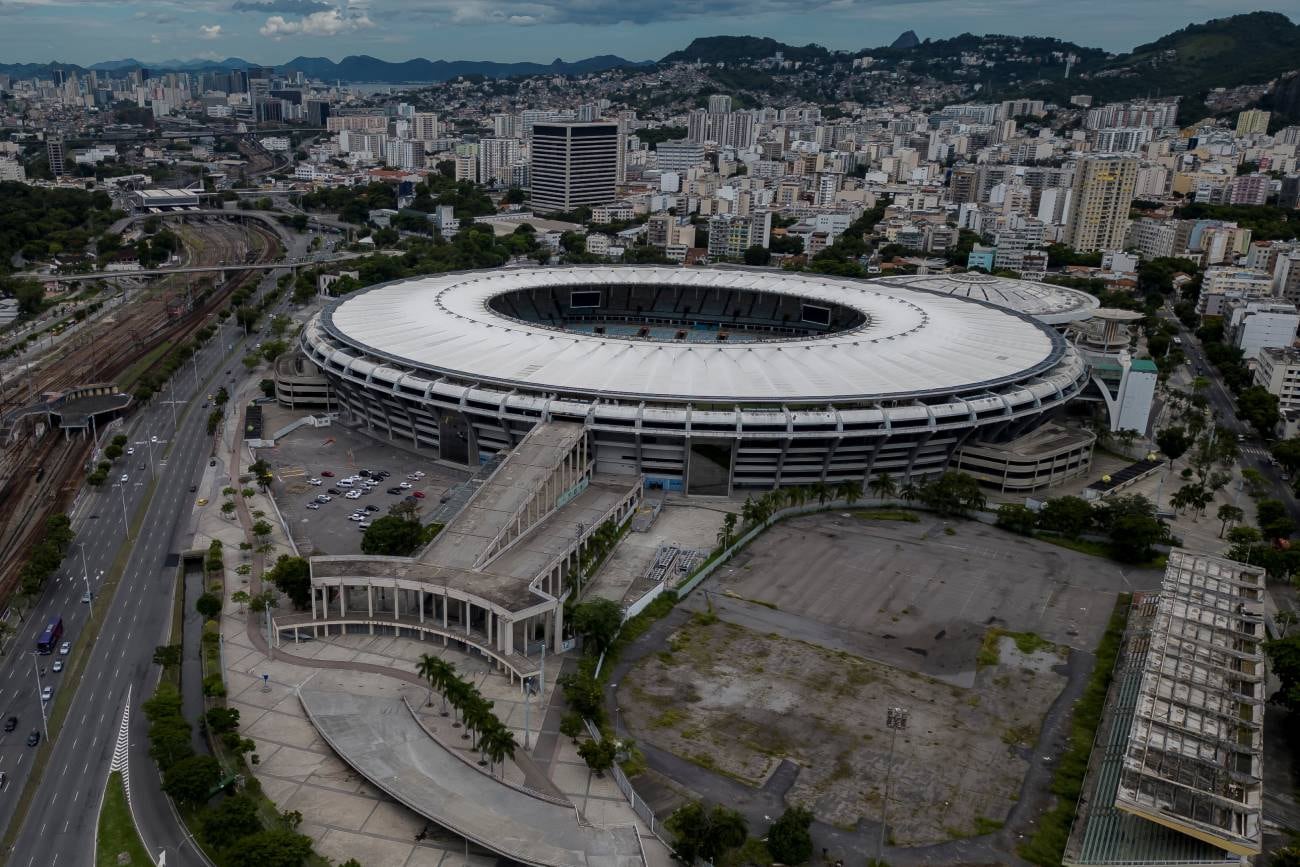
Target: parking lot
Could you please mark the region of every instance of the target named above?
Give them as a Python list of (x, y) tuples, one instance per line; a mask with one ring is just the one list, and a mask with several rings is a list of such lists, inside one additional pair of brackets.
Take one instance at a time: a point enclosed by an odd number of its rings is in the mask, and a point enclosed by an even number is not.
[[(322, 428), (302, 427), (279, 440), (275, 448), (258, 450), (258, 457), (267, 460), (275, 470), (272, 492), (302, 554), (359, 554), (362, 533), (349, 517), (356, 509), (373, 505), (372, 518), (384, 516), (390, 507), (408, 496), (415, 497), (425, 521), (450, 489), (470, 476), (403, 449), (393, 447), (339, 425)], [(359, 483), (349, 488), (339, 485), (341, 479), (358, 474), (363, 470), (371, 472), (387, 471), (391, 475), (369, 492)], [(307, 506), (322, 494), (331, 498), (314, 509)], [(404, 483), (411, 486), (397, 494), (389, 494), (387, 490)], [(364, 491), (356, 500), (345, 497), (350, 489)], [(408, 474), (423, 473), (422, 479), (408, 480)], [(321, 485), (310, 485), (310, 479), (320, 479)]]

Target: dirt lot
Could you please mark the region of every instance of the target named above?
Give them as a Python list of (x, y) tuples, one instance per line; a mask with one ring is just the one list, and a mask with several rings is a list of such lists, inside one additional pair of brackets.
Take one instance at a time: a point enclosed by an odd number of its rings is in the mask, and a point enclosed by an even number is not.
[(884, 720), (886, 707), (901, 706), (910, 710), (908, 730), (897, 739), (891, 795), (891, 831), (898, 845), (930, 843), (985, 832), (1009, 810), (1027, 766), (1023, 751), (1037, 738), (1038, 722), (1065, 681), (1050, 669), (1061, 661), (1054, 647), (1044, 647), (1027, 656), (1019, 653), (1012, 638), (1001, 638), (1000, 663), (980, 670), (975, 687), (968, 690), (886, 665), (699, 615), (673, 635), (669, 650), (646, 659), (621, 686), (620, 703), (634, 735), (710, 769), (759, 785), (787, 757), (802, 766), (786, 801), (809, 806), (821, 820), (847, 829), (880, 813), (890, 740)]
[(900, 705), (911, 713), (907, 730), (897, 738), (890, 797), (890, 832), (897, 845), (913, 846), (987, 833), (998, 827), (1018, 795), (1045, 712), (1064, 686), (1064, 660), (1070, 647), (1094, 649), (1119, 591), (1156, 586), (1159, 574), (1122, 569), (1115, 564), (969, 522), (947, 522), (922, 514), (915, 522), (870, 520), (846, 512), (793, 519), (770, 530), (683, 604), (696, 613), (670, 636), (667, 647), (646, 656), (621, 678), (617, 696), (623, 721), (636, 739), (693, 762), (674, 779), (689, 789), (714, 772), (760, 787), (788, 757), (800, 766), (784, 803), (809, 805), (820, 820), (848, 830), (861, 819), (878, 821), (890, 748), (885, 710)]

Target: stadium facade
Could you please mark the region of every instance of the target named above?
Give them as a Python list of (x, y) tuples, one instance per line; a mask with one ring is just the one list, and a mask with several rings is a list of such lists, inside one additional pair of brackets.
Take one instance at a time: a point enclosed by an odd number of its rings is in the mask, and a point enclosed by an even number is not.
[[(344, 419), (451, 463), (473, 467), (514, 446), (540, 421), (579, 421), (590, 431), (597, 473), (645, 477), (647, 485), (711, 496), (781, 486), (860, 481), (882, 473), (915, 480), (939, 474), (959, 455), (997, 461), (1088, 386), (1088, 368), (1074, 347), (1053, 325), (1096, 307), (1092, 296), (1054, 287), (1033, 291), (1029, 312), (1015, 309), (1002, 295), (916, 282), (847, 279), (781, 271), (630, 266), (507, 269), (426, 276), (377, 285), (337, 300), (306, 323), (300, 348), (325, 376)], [(1005, 490), (1041, 487), (1038, 463), (1012, 463), (991, 471)], [(1077, 445), (1045, 472), (1054, 480), (1087, 466), (1092, 440)]]

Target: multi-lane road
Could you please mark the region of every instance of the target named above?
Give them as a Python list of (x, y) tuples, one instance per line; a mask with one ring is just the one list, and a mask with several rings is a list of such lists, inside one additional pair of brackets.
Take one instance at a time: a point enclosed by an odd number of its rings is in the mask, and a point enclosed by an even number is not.
[[(114, 486), (82, 494), (74, 510), (75, 539), (56, 579), (11, 638), (0, 664), (0, 714), (20, 718), (16, 732), (0, 735), (0, 767), (9, 777), (0, 797), (0, 827), (9, 825), (38, 750), (25, 746), (30, 731), (43, 728), (38, 686), (52, 685), (58, 702), (64, 674), (49, 670), (58, 655), (35, 656), (36, 638), (50, 618), (61, 615), (72, 650), (64, 662), (70, 667), (77, 654), (90, 655), (60, 730), (50, 745), (50, 756), (6, 864), (25, 867), (93, 864), (97, 810), (128, 692), (132, 706), (130, 732), (133, 811), (145, 843), (155, 858), (165, 850), (168, 865), (205, 864), (163, 795), (156, 767), (147, 753), (147, 721), (139, 707), (153, 692), (160, 672), (152, 663), (154, 647), (167, 642), (174, 599), (176, 554), (190, 547), (196, 497), (211, 496), (226, 482), (223, 460), (210, 467), (212, 447), (206, 428), (207, 413), (198, 406), (206, 394), (244, 373), (229, 351), (236, 337), (226, 328), (174, 376), (175, 397), (166, 389), (125, 427), (136, 452), (114, 469)], [(123, 551), (127, 562), (113, 598), (97, 597), (92, 604), (110, 606), (93, 648), (80, 640), (92, 606), (81, 602), (85, 590), (84, 571), (95, 585), (100, 574), (110, 574)], [(123, 471), (129, 477), (125, 486), (116, 480)], [(274, 285), (274, 273), (263, 284)], [(136, 528), (128, 538), (125, 526)]]

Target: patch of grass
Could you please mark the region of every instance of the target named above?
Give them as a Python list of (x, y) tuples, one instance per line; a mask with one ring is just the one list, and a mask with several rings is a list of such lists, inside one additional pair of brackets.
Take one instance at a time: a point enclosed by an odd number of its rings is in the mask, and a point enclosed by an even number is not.
[(1001, 829), (1005, 824), (1001, 821), (995, 820), (980, 816), (976, 816), (974, 820), (975, 832), (976, 836), (980, 836), (992, 833)]
[(853, 517), (865, 520), (893, 521), (915, 523), (920, 520), (919, 516), (914, 512), (902, 509), (885, 509), (865, 509), (852, 512)]
[(691, 621), (693, 625), (700, 626), (709, 626), (719, 622), (719, 618), (710, 605), (705, 611), (699, 611), (692, 615)]
[(650, 726), (655, 729), (672, 728), (678, 725), (686, 719), (686, 715), (680, 708), (674, 707), (670, 707), (650, 721)]
[[(99, 817), (95, 861), (96, 867), (145, 867), (153, 864), (141, 841), (127, 803), (120, 772), (113, 772), (109, 776)], [(119, 860), (122, 855), (126, 856), (126, 860)]]
[(1131, 601), (1131, 594), (1120, 594), (1104, 634), (1097, 648), (1095, 665), (1081, 697), (1074, 707), (1068, 744), (1058, 761), (1050, 788), (1057, 799), (1054, 807), (1042, 816), (1033, 835), (1018, 847), (1018, 853), (1027, 860), (1043, 867), (1052, 867), (1061, 863), (1087, 767), (1090, 753), (1114, 671), (1115, 662), (1120, 650)]
[(763, 840), (750, 837), (740, 848), (728, 851), (718, 860), (718, 867), (770, 867), (774, 864), (774, 860)]
[[(1041, 532), (1034, 534), (1034, 538), (1047, 543), (1088, 555), (1111, 559), (1111, 550), (1106, 543), (1093, 540), (1081, 539), (1070, 539), (1063, 536)], [(1167, 555), (1162, 554), (1145, 563), (1136, 564), (1138, 568), (1164, 569), (1167, 559)]]
[(956, 532), (955, 528), (949, 526), (944, 528), (945, 535), (951, 536), (955, 536)]
[(992, 627), (986, 631), (977, 654), (977, 669), (996, 665), (1000, 660), (1000, 642), (1003, 637), (1011, 637), (1021, 654), (1030, 655), (1041, 650), (1056, 652), (1056, 645), (1032, 632), (1014, 632), (996, 627)]
[(1032, 746), (1037, 737), (1038, 727), (1032, 723), (1009, 728), (1002, 733), (1002, 741), (1009, 746)]

